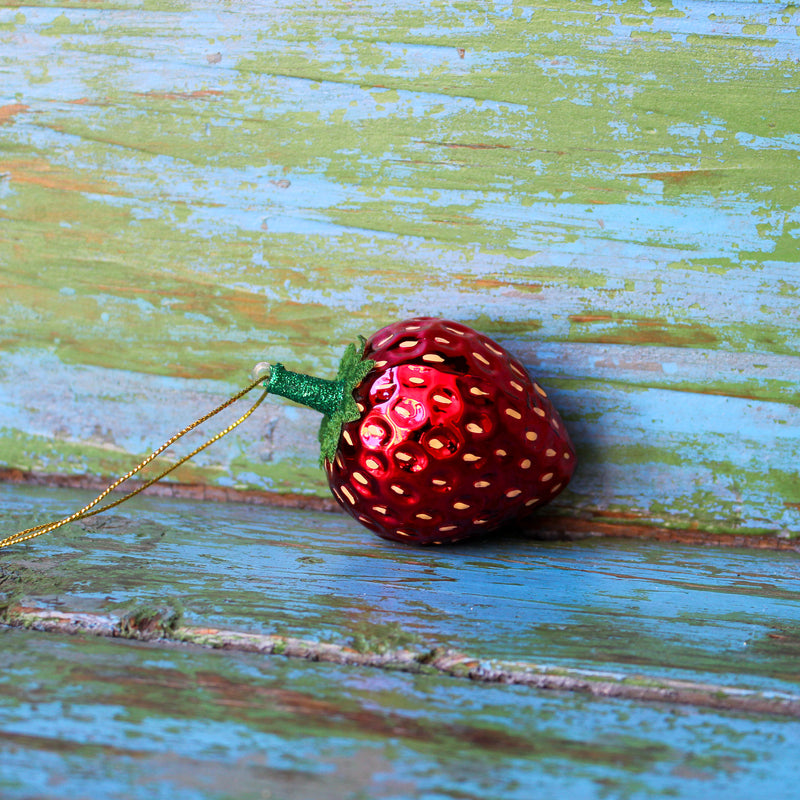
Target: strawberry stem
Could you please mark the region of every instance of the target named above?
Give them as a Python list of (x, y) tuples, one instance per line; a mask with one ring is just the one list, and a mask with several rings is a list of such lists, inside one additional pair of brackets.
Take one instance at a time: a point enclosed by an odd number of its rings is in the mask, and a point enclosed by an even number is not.
[(270, 393), (281, 396), (316, 410), (327, 416), (332, 416), (342, 404), (345, 387), (345, 382), (341, 380), (329, 380), (290, 371), (285, 369), (282, 364), (278, 363), (271, 366), (270, 378), (265, 386)]
[[(271, 366), (268, 379), (265, 377), (264, 387), (271, 393), (281, 396), (321, 412), (323, 416), (318, 437), (320, 442), (320, 462), (333, 461), (343, 425), (359, 419), (360, 413), (353, 395), (354, 390), (374, 367), (375, 361), (363, 358), (367, 341), (360, 337), (358, 346), (351, 344), (346, 348), (340, 363), (336, 380), (327, 380), (286, 370), (280, 363)], [(265, 365), (259, 364), (255, 369), (259, 370)]]

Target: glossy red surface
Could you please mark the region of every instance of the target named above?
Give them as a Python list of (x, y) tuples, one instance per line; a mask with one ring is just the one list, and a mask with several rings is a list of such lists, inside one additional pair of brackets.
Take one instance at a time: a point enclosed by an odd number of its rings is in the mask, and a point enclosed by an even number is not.
[(575, 466), (575, 453), (563, 424), (544, 391), (529, 376), (520, 362), (489, 338), (459, 323), (433, 318), (418, 318), (389, 325), (370, 338), (364, 355), (377, 365), (353, 392), (363, 416), (344, 426), (334, 462), (325, 464), (330, 486), (339, 503), (358, 521), (385, 538), (427, 544), (448, 543), (489, 532), (507, 522), (521, 518), (557, 495), (569, 481)]

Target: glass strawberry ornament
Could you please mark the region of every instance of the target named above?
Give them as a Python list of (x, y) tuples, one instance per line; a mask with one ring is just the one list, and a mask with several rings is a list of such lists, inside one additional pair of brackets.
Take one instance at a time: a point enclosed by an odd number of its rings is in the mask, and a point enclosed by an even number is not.
[[(560, 493), (571, 478), (576, 463), (574, 450), (562, 421), (541, 387), (530, 378), (521, 363), (491, 339), (461, 324), (437, 318), (419, 317), (386, 326), (356, 348), (351, 343), (342, 358), (336, 380), (330, 381), (287, 371), (282, 364), (258, 364), (252, 383), (169, 438), (85, 506), (60, 520), (39, 524), (0, 539), (0, 549), (16, 545), (118, 506), (156, 483), (249, 418), (270, 393), (283, 396), (324, 413), (320, 429), (321, 457), (331, 489), (340, 505), (357, 520), (384, 538), (423, 544), (451, 543), (486, 533), (525, 516)], [(145, 478), (125, 495), (102, 504), (109, 494), (143, 471), (180, 439), (261, 385), (264, 389), (254, 404), (234, 422), (152, 477)]]
[(321, 457), (331, 490), (341, 506), (358, 521), (384, 538), (420, 544), (447, 544), (486, 533), (525, 516), (560, 493), (570, 480), (576, 464), (575, 451), (562, 421), (542, 388), (532, 380), (520, 362), (493, 340), (457, 322), (421, 316), (387, 326), (362, 343), (362, 349), (349, 346), (334, 382), (288, 372), (281, 364), (274, 365), (264, 385), (268, 391), (316, 408), (324, 414), (320, 431)]

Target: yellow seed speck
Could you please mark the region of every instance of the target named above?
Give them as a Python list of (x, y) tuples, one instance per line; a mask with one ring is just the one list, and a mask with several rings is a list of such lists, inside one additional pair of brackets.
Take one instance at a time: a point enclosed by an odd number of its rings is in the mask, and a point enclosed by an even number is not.
[(526, 439), (529, 441), (533, 442), (537, 440), (538, 439), (538, 435), (536, 432), (532, 431), (528, 431), (527, 433), (526, 431)]
[(417, 344), (417, 340), (405, 340), (399, 343), (398, 347), (404, 349), (408, 349), (413, 347)]
[(444, 443), (438, 439), (434, 438), (429, 441), (430, 447), (436, 450), (440, 449), (444, 447)]
[(463, 455), (463, 460), (467, 462), (474, 462), (480, 460), (481, 457), (477, 455), (469, 453)]
[(524, 459), (520, 464), (521, 468), (526, 470), (530, 468), (532, 463), (529, 459)]
[(505, 412), (507, 415), (517, 420), (521, 419), (522, 417), (521, 413), (516, 410), (512, 408), (507, 408)]
[(545, 412), (543, 409), (536, 407), (538, 408), (534, 408), (534, 411), (538, 416), (543, 417), (545, 416)]
[(546, 482), (550, 481), (554, 477), (553, 473), (547, 473), (541, 477), (541, 482)]
[(363, 485), (368, 485), (368, 479), (364, 475), (359, 472), (353, 472), (353, 478), (357, 481)]
[(489, 393), (484, 391), (477, 387), (470, 387), (470, 393), (474, 396), (489, 396)]
[(400, 495), (404, 495), (406, 493), (405, 492), (402, 487), (399, 486), (395, 484), (390, 485), (391, 490)]
[(431, 516), (425, 513), (420, 513), (415, 515), (417, 519), (426, 520), (431, 520), (432, 518)]
[(481, 480), (476, 482), (472, 485), (476, 488), (485, 488), (490, 486), (491, 485), (489, 481)]
[(342, 434), (344, 438), (348, 445), (353, 446), (353, 441), (348, 431), (344, 430)]
[(459, 501), (453, 504), (453, 508), (457, 510), (465, 510), (470, 508), (469, 504), (464, 503)]
[(355, 504), (355, 498), (348, 488), (344, 484), (341, 488), (342, 493), (347, 497), (351, 504)]
[(548, 457), (552, 457), (556, 455), (556, 451), (552, 449), (547, 449), (544, 454)]
[(490, 363), (488, 359), (487, 359), (481, 354), (477, 352), (473, 352), (473, 354), (476, 360), (485, 365), (489, 365)]
[(513, 489), (506, 492), (506, 497), (511, 498), (517, 497), (518, 496), (522, 493), (521, 490), (517, 489)]
[(422, 360), (432, 363), (442, 363), (446, 360), (441, 356), (434, 353), (427, 353), (422, 356)]

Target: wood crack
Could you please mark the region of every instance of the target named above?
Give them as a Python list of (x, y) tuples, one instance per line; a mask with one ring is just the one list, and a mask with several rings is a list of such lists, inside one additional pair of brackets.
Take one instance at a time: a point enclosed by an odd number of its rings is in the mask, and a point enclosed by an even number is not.
[(379, 652), (359, 650), (342, 644), (320, 642), (273, 634), (250, 633), (214, 628), (179, 625), (169, 621), (87, 613), (71, 613), (16, 605), (3, 612), (2, 623), (8, 627), (46, 632), (155, 642), (165, 646), (193, 645), (203, 648), (281, 656), (295, 659), (414, 673), (437, 674), (479, 683), (523, 686), (544, 691), (575, 692), (603, 698), (699, 707), (731, 712), (800, 718), (800, 695), (673, 679), (645, 675), (604, 672), (523, 661), (484, 659), (442, 647), (425, 650), (399, 649)]

